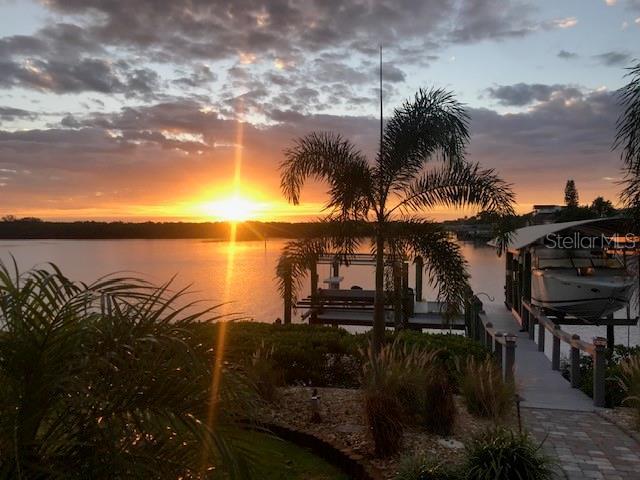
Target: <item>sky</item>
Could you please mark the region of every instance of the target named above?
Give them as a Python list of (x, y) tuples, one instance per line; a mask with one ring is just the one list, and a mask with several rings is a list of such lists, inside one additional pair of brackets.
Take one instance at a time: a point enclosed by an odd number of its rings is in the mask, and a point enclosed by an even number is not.
[[(640, 58), (640, 0), (539, 0), (535, 1), (465, 0), (236, 0), (232, 2), (209, 0), (0, 0), (0, 214), (63, 220), (215, 220), (236, 209), (255, 219), (301, 220), (318, 217), (325, 199), (323, 184), (310, 184), (303, 192), (301, 206), (288, 206), (280, 193), (278, 165), (295, 138), (313, 131), (337, 131), (354, 142), (373, 160), (378, 140), (378, 47), (383, 45), (383, 92), (385, 117), (420, 88), (446, 88), (465, 104), (472, 121), (467, 158), (495, 170), (513, 185), (520, 213), (537, 203), (562, 203), (565, 181), (573, 177), (583, 204), (600, 195), (617, 202), (620, 174), (619, 153), (611, 150), (620, 108), (616, 92), (625, 82), (625, 69)], [(437, 220), (468, 213), (437, 209), (428, 214)]]

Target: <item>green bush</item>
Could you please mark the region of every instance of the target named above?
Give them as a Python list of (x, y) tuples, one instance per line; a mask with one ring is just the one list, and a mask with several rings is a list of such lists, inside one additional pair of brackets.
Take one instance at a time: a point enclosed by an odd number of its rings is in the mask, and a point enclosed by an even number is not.
[(551, 479), (553, 475), (552, 467), (553, 463), (541, 450), (541, 444), (535, 444), (527, 434), (518, 434), (506, 429), (499, 428), (485, 432), (471, 439), (465, 446), (465, 454), (464, 471), (466, 480), (544, 480)]
[(360, 362), (358, 352), (360, 345), (364, 343), (360, 336), (350, 334), (342, 329), (321, 326), (301, 325), (278, 325), (248, 322), (233, 322), (220, 325), (204, 326), (199, 333), (201, 342), (207, 345), (216, 345), (221, 329), (224, 328), (225, 359), (229, 362), (248, 365), (254, 352), (262, 345), (269, 349), (274, 348), (271, 357), (274, 367), (283, 373), (285, 383), (291, 385), (301, 384), (319, 387), (331, 386), (340, 387), (356, 387), (359, 383)]
[(284, 379), (282, 370), (276, 366), (273, 360), (273, 347), (267, 348), (263, 343), (254, 353), (249, 364), (246, 368), (246, 374), (249, 381), (261, 398), (267, 402), (274, 403), (278, 398), (278, 387), (284, 386)]
[(489, 358), (478, 362), (474, 357), (469, 357), (466, 362), (461, 365), (462, 377), (460, 388), (469, 413), (481, 417), (496, 419), (502, 418), (511, 411), (514, 405), (515, 397), (515, 390), (513, 385), (503, 381), (501, 368), (493, 359)]
[[(285, 383), (291, 385), (302, 384), (320, 387), (357, 387), (359, 383), (359, 374), (361, 367), (361, 358), (358, 352), (366, 348), (370, 340), (370, 334), (350, 334), (346, 330), (323, 326), (300, 324), (282, 325), (248, 322), (235, 322), (225, 324), (225, 359), (230, 362), (248, 365), (254, 352), (264, 343), (266, 348), (274, 347), (272, 358), (275, 367), (283, 372)], [(415, 347), (427, 350), (439, 350), (438, 361), (448, 373), (454, 389), (456, 390), (459, 382), (454, 360), (458, 357), (464, 358), (471, 356), (477, 359), (484, 359), (489, 351), (483, 346), (461, 335), (439, 334), (428, 334), (412, 331), (403, 331), (399, 333), (388, 332), (386, 341), (390, 343), (397, 341), (404, 343), (410, 348)], [(221, 325), (208, 325), (200, 327), (198, 333), (199, 341), (205, 345), (217, 345)]]
[[(640, 346), (628, 348), (620, 344), (615, 346), (614, 350), (610, 356), (609, 354), (606, 361), (605, 384), (605, 407), (612, 408), (622, 405), (626, 396), (627, 396), (620, 384), (620, 379), (623, 375), (620, 365), (621, 362), (633, 355), (640, 355)], [(580, 376), (579, 389), (590, 397), (593, 397), (593, 361), (591, 356), (587, 355), (581, 355), (580, 362)], [(564, 377), (568, 380), (570, 379), (570, 365), (564, 361), (561, 370)]]
[(640, 354), (637, 354), (622, 361), (620, 364), (621, 375), (619, 380), (622, 388), (627, 396), (624, 399), (624, 403), (632, 408), (636, 415), (636, 424), (640, 429)]
[(397, 475), (394, 478), (394, 480), (462, 480), (463, 476), (458, 468), (444, 463), (439, 463), (422, 455), (406, 456), (401, 459)]

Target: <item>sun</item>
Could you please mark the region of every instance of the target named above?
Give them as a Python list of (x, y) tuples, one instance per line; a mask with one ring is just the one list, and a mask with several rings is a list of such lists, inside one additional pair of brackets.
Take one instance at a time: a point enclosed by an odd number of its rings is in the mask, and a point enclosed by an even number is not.
[(256, 217), (260, 209), (260, 205), (255, 202), (242, 197), (238, 195), (234, 195), (229, 197), (208, 203), (205, 208), (208, 216), (212, 217), (216, 220), (234, 222), (242, 222)]

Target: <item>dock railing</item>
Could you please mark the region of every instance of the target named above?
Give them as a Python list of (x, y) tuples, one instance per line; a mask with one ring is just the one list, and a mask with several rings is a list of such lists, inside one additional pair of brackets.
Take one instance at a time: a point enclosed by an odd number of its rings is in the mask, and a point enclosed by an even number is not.
[(544, 353), (545, 349), (545, 338), (547, 330), (553, 336), (551, 357), (553, 370), (560, 370), (560, 359), (561, 341), (570, 346), (570, 383), (572, 388), (578, 388), (580, 384), (580, 363), (581, 351), (593, 358), (593, 402), (596, 407), (605, 407), (606, 363), (605, 359), (607, 342), (606, 338), (594, 336), (592, 344), (581, 340), (580, 336), (563, 331), (560, 326), (544, 315), (540, 309), (523, 300), (521, 321), (523, 329), (527, 330), (530, 339), (535, 342), (536, 338), (535, 325), (538, 324), (537, 341), (538, 351)]
[(514, 382), (514, 374), (516, 347), (516, 341), (517, 337), (514, 333), (497, 330), (488, 319), (483, 309), (482, 303), (475, 294), (465, 305), (465, 318), (467, 333), (468, 336), (480, 342), (490, 349), (501, 367), (502, 371), (503, 379), (508, 382)]

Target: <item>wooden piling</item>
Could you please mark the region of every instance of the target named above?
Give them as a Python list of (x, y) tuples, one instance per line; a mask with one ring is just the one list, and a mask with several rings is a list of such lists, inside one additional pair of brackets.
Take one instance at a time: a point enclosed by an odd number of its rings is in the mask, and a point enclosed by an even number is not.
[[(578, 388), (580, 385), (580, 350), (572, 345), (570, 353), (570, 380), (572, 388)], [(572, 340), (581, 340), (578, 334), (572, 335)]]
[[(552, 347), (552, 370), (559, 371), (560, 369), (560, 337), (554, 333), (552, 340), (553, 340)], [(560, 330), (560, 326), (555, 324), (555, 330)]]
[(538, 330), (538, 351), (540, 352), (544, 352), (545, 348), (545, 326), (541, 323), (539, 321)]
[[(615, 343), (614, 325), (609, 323), (606, 327), (607, 348), (611, 354), (614, 351)], [(607, 320), (608, 320), (613, 323), (613, 314), (611, 314), (607, 316)]]
[(420, 255), (415, 258), (415, 269), (416, 267), (415, 276), (416, 274), (415, 282), (415, 301), (419, 302), (423, 301), (422, 292), (423, 284), (422, 286), (423, 280), (423, 272), (424, 264), (423, 259)]
[(605, 407), (606, 404), (605, 391), (606, 361), (605, 360), (607, 340), (601, 337), (594, 337), (593, 342), (595, 349), (593, 356), (593, 393), (594, 405), (597, 407)]

